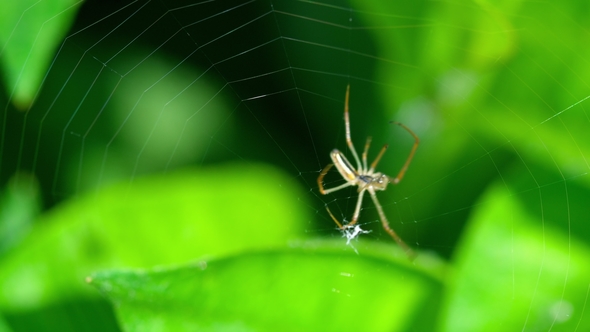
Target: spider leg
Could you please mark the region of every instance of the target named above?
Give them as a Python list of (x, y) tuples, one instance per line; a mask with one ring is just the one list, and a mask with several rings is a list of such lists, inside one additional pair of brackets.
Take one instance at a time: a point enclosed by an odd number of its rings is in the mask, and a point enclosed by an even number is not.
[(328, 164), (321, 172), (317, 180), (319, 189), (321, 194), (325, 195), (336, 191), (353, 185), (352, 183), (348, 182), (345, 183), (339, 186), (329, 189), (325, 189), (323, 185), (323, 179), (328, 172), (334, 165), (332, 164)]
[(363, 196), (366, 190), (361, 190), (358, 197), (357, 202), (353, 216), (351, 222), (350, 222), (345, 226), (352, 226), (356, 224), (358, 220), (360, 213), (362, 202)]
[(323, 186), (323, 179), (327, 173), (333, 166), (333, 164), (328, 164), (321, 172), (317, 180), (319, 189), (321, 193), (325, 195), (325, 190)]
[(366, 173), (368, 169), (367, 164), (367, 157), (368, 151), (372, 140), (373, 139), (369, 136), (366, 141), (365, 147), (363, 152), (362, 157), (363, 168), (358, 171), (360, 173)]
[(390, 181), (395, 184), (399, 183), (402, 179), (403, 178), (408, 167), (413, 158), (420, 141), (417, 135), (410, 129), (401, 123), (393, 121), (390, 123), (394, 123), (405, 129), (407, 131), (414, 137), (415, 141), (411, 151), (403, 166), (396, 177), (394, 178), (390, 178)]
[(353, 226), (357, 223), (360, 213), (361, 206), (362, 204), (362, 200), (364, 193), (367, 190), (362, 190), (359, 194), (359, 195), (355, 209), (352, 220), (348, 223), (343, 225), (343, 224), (338, 221), (336, 217), (332, 214), (328, 207), (326, 205), (326, 208), (331, 217), (341, 230), (345, 229), (347, 227)]
[(343, 226), (342, 225), (332, 213), (328, 207), (327, 205), (326, 208), (329, 214), (335, 223), (338, 225), (339, 229), (343, 229)]
[(369, 192), (374, 203), (376, 207), (382, 223), (382, 226), (386, 232), (390, 233), (389, 234), (405, 252), (412, 261), (416, 256), (415, 252), (405, 243), (389, 225), (389, 223), (377, 198), (375, 192), (372, 188), (368, 188)]
[(351, 140), (350, 124), (349, 117), (349, 97), (350, 85), (347, 86), (347, 87), (345, 99), (345, 110), (344, 117), (345, 121), (346, 141), (349, 148), (350, 149), (357, 164), (357, 169), (361, 169), (362, 166), (360, 160)]
[(386, 143), (382, 148), (377, 156), (371, 165), (371, 167), (369, 170), (369, 174), (373, 174), (377, 165), (388, 148), (388, 146)]

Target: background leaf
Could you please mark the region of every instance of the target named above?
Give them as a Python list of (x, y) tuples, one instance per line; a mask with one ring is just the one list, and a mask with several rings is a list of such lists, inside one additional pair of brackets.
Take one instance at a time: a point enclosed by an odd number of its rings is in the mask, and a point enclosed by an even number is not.
[(11, 330), (8, 325), (0, 315), (0, 332), (11, 332)]
[(590, 269), (588, 263), (589, 247), (563, 233), (545, 220), (540, 220), (503, 186), (499, 184), (490, 188), (483, 198), (462, 241), (455, 267), (455, 275), (449, 285), (441, 322), (441, 331), (517, 331), (526, 330), (547, 331), (583, 331), (590, 328), (590, 311), (585, 309), (589, 291)]
[(48, 65), (53, 58), (55, 50), (61, 42), (74, 20), (77, 8), (81, 1), (71, 0), (25, 0), (21, 1), (3, 2), (0, 12), (0, 58), (7, 89), (7, 94), (12, 97), (12, 102), (21, 110), (27, 109), (40, 88), (42, 81), (46, 74)]
[(34, 221), (38, 216), (41, 210), (40, 195), (40, 190), (39, 185), (33, 176), (26, 174), (16, 174), (7, 185), (6, 189), (0, 197), (0, 256), (17, 244), (27, 235)]

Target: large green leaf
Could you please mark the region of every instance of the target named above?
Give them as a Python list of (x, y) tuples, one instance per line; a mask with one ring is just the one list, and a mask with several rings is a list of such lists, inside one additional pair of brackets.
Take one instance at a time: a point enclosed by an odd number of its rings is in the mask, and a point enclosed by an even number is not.
[(4, 75), (5, 85), (10, 90), (6, 93), (11, 96), (13, 103), (22, 109), (28, 107), (38, 90), (54, 52), (72, 23), (81, 2), (73, 0), (25, 0), (21, 1), (3, 1), (0, 5), (0, 46), (0, 57)]
[(254, 249), (266, 249), (285, 245), (289, 239), (303, 236), (304, 221), (309, 220), (299, 198), (304, 197), (297, 184), (290, 178), (273, 168), (266, 166), (239, 163), (198, 170), (190, 170), (138, 180), (133, 183), (125, 183), (97, 193), (74, 199), (55, 209), (38, 222), (38, 226), (21, 245), (13, 249), (0, 263), (0, 308), (15, 310), (31, 308), (93, 292), (82, 283), (86, 276), (99, 269), (121, 267), (148, 267), (164, 264), (178, 264), (209, 256), (217, 257)]
[(342, 241), (334, 242), (322, 241), (279, 251), (250, 253), (219, 260), (204, 261), (188, 266), (165, 270), (137, 271), (114, 271), (97, 273), (87, 280), (110, 298), (114, 303), (123, 327), (127, 331), (329, 331), (401, 331), (432, 330), (434, 324), (441, 293), (440, 266), (426, 256), (419, 257), (415, 266), (402, 257), (393, 258), (391, 246), (366, 245), (361, 248), (359, 256), (352, 250), (345, 250)]
[(503, 186), (493, 186), (482, 199), (482, 203), (474, 214), (471, 225), (458, 251), (455, 275), (450, 284), (442, 324), (442, 331), (575, 331), (585, 331), (590, 329), (590, 311), (584, 309), (588, 300), (590, 269), (588, 262), (590, 248), (570, 237), (528, 211), (519, 200), (518, 196), (514, 196)]

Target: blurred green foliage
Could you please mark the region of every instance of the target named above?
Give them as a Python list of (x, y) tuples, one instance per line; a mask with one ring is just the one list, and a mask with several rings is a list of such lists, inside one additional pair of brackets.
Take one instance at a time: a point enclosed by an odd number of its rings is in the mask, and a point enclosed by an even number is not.
[[(49, 1), (0, 5), (4, 110), (0, 154), (0, 182), (4, 186), (0, 214), (0, 331), (86, 331), (235, 330), (265, 330), (472, 331), (523, 330), (582, 331), (590, 329), (588, 253), (590, 249), (588, 159), (590, 118), (585, 108), (590, 89), (587, 36), (590, 7), (585, 1), (539, 2), (507, 1), (361, 1), (324, 3), (280, 0), (262, 1), (84, 3)], [(356, 195), (346, 190), (321, 198), (315, 180), (331, 149), (344, 147), (342, 114), (345, 85), (351, 84), (350, 110), (353, 139), (358, 149), (370, 134), (374, 143), (369, 159), (384, 142), (391, 146), (378, 168), (392, 176), (404, 161), (413, 139), (387, 122), (399, 119), (419, 134), (422, 143), (407, 175), (397, 187), (378, 194), (393, 227), (420, 255), (413, 263), (372, 223), (366, 225), (374, 231), (347, 248), (344, 239), (329, 240), (316, 235), (338, 236), (323, 206), (328, 204), (338, 217), (350, 218)], [(362, 221), (378, 219), (373, 208), (362, 211)], [(47, 208), (39, 218), (40, 197)], [(326, 180), (331, 186), (338, 175), (329, 174)]]
[[(344, 253), (342, 241), (301, 242), (289, 249), (246, 254), (170, 270), (98, 273), (92, 277), (92, 283), (110, 298), (117, 306), (124, 329), (128, 331), (145, 331), (164, 326), (166, 330), (184, 331), (205, 330), (223, 331), (232, 330), (276, 330), (291, 331), (314, 330), (331, 331), (352, 330), (386, 331), (412, 329), (433, 330), (437, 311), (433, 310), (439, 302), (442, 288), (439, 276), (424, 272), (414, 266), (392, 260), (389, 246), (367, 246), (358, 255), (351, 250)], [(432, 271), (436, 268), (424, 257), (421, 261)], [(366, 285), (380, 285), (377, 292)]]
[[(520, 200), (511, 195), (503, 185), (499, 184), (490, 188), (483, 199), (484, 203), (475, 211), (456, 260), (456, 277), (449, 284), (447, 300), (442, 322), (444, 331), (467, 331), (471, 330), (486, 331), (529, 329), (540, 331), (555, 329), (563, 331), (585, 330), (589, 328), (588, 313), (581, 309), (586, 304), (589, 285), (590, 267), (587, 263), (590, 252), (588, 246), (568, 237), (550, 225), (538, 226), (536, 218), (528, 213)], [(500, 303), (512, 303), (508, 307)]]
[(21, 110), (25, 110), (29, 108), (43, 79), (56, 50), (72, 23), (80, 4), (74, 0), (56, 0), (48, 1), (24, 0), (23, 1), (5, 2), (1, 5), (0, 16), (0, 55), (2, 59), (2, 70), (6, 89), (11, 98), (12, 103)]
[[(190, 170), (148, 179), (139, 179), (132, 185), (124, 183), (101, 192), (74, 199), (44, 215), (37, 226), (18, 248), (0, 262), (0, 283), (3, 287), (0, 305), (8, 314), (9, 321), (21, 321), (20, 315), (39, 308), (48, 308), (57, 303), (79, 299), (96, 301), (98, 294), (85, 284), (84, 280), (92, 271), (115, 267), (126, 268), (185, 263), (204, 257), (215, 258), (250, 250), (266, 250), (284, 246), (291, 235), (303, 232), (301, 221), (309, 219), (305, 212), (295, 207), (292, 197), (303, 194), (293, 181), (269, 166), (240, 164), (197, 170)], [(73, 330), (77, 330), (75, 322), (66, 321), (64, 326), (71, 324)], [(87, 312), (87, 319), (94, 317), (92, 312)]]
[(40, 193), (40, 189), (34, 177), (30, 175), (21, 173), (17, 173), (10, 181), (7, 185), (4, 192), (0, 196), (0, 256), (19, 243), (28, 233), (41, 210)]

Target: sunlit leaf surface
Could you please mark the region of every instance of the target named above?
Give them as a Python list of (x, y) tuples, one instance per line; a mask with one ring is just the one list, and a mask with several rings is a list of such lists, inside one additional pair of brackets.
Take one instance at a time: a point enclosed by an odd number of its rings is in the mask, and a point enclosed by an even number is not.
[(432, 270), (428, 273), (402, 260), (392, 260), (391, 248), (377, 248), (369, 246), (358, 255), (352, 250), (344, 250), (342, 242), (338, 247), (325, 241), (307, 249), (297, 247), (293, 249), (245, 254), (220, 260), (204, 261), (181, 268), (145, 271), (114, 271), (95, 274), (88, 280), (113, 301), (125, 331), (228, 331), (407, 331), (432, 329), (441, 295), (441, 280)]
[(230, 164), (208, 169), (190, 170), (138, 180), (133, 183), (123, 184), (67, 202), (46, 215), (26, 240), (0, 262), (0, 284), (3, 290), (0, 294), (0, 307), (11, 310), (34, 308), (65, 298), (96, 294), (91, 288), (83, 284), (84, 277), (99, 269), (118, 267), (150, 267), (156, 265), (185, 263), (208, 256), (217, 257), (253, 249), (266, 249), (286, 245), (288, 240), (303, 235), (301, 220), (306, 220), (305, 212), (292, 207), (300, 194), (299, 189), (290, 178), (270, 167), (259, 165)]

